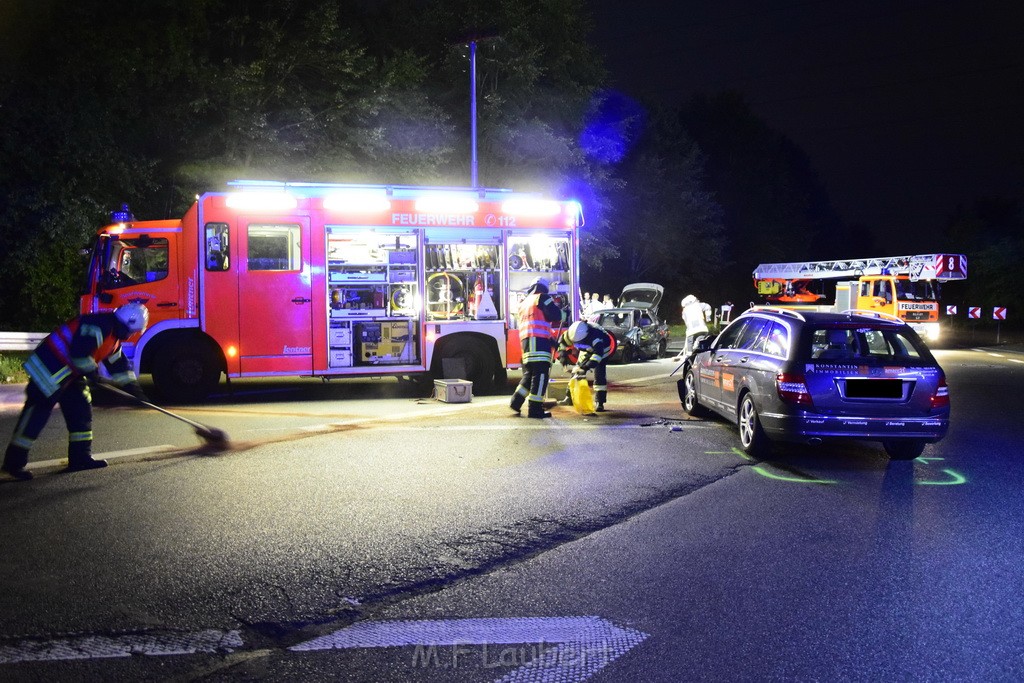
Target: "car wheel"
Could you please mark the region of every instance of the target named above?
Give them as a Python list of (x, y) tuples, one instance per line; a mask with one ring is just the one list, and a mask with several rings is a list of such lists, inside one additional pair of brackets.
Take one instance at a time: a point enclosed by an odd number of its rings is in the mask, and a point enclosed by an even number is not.
[(752, 395), (748, 392), (742, 399), (738, 414), (738, 423), (740, 440), (743, 451), (749, 455), (756, 457), (763, 455), (767, 452), (769, 445), (768, 439), (762, 428)]
[(922, 453), (926, 445), (924, 441), (909, 439), (911, 440), (903, 439), (899, 440), (891, 440), (883, 441), (883, 447), (890, 459), (897, 460), (911, 460), (919, 457)]
[(684, 383), (682, 400), (684, 411), (689, 415), (695, 417), (700, 417), (706, 415), (707, 411), (704, 407), (700, 405), (697, 394), (697, 378), (692, 368), (689, 368), (684, 376), (683, 383)]
[(625, 365), (630, 363), (633, 359), (634, 353), (632, 345), (628, 342), (623, 342), (621, 352), (621, 363)]

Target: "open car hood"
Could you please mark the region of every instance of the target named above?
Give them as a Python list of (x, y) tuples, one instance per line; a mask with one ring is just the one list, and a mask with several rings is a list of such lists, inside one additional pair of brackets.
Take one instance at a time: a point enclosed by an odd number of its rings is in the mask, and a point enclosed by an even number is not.
[(661, 285), (653, 283), (633, 283), (625, 286), (620, 296), (620, 307), (627, 307), (634, 308), (649, 309), (656, 313), (658, 305), (663, 297), (664, 289)]

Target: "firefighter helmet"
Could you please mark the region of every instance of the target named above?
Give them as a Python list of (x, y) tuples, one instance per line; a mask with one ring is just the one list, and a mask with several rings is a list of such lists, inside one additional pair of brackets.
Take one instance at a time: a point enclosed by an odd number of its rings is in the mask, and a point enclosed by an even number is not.
[(131, 334), (144, 332), (148, 325), (149, 319), (148, 309), (143, 305), (139, 303), (131, 303), (120, 306), (113, 312), (118, 320), (123, 323)]
[(549, 289), (549, 281), (542, 277), (537, 277), (532, 281), (530, 285), (530, 289), (534, 291), (538, 291), (544, 293), (548, 293)]
[(576, 321), (568, 328), (568, 335), (573, 344), (581, 343), (586, 338), (588, 331), (588, 324), (584, 321)]

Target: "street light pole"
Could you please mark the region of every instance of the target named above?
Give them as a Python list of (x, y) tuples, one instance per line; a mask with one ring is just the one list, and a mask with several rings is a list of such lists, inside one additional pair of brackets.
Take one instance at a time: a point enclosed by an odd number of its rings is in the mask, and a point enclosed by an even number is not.
[(476, 52), (477, 44), (476, 40), (471, 40), (469, 45), (470, 49), (470, 84), (471, 90), (470, 105), (471, 127), (471, 187), (476, 188), (478, 186), (477, 130), (477, 104), (476, 99), (477, 95), (476, 80)]

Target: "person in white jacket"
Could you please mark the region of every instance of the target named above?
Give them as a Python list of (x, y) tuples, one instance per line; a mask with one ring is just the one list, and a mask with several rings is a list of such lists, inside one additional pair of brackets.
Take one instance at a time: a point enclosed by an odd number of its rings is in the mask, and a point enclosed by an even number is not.
[(688, 355), (692, 352), (695, 340), (699, 336), (707, 335), (709, 331), (707, 324), (712, 314), (712, 309), (708, 304), (698, 300), (696, 296), (689, 294), (681, 302), (683, 319), (686, 329), (686, 337), (683, 355)]

